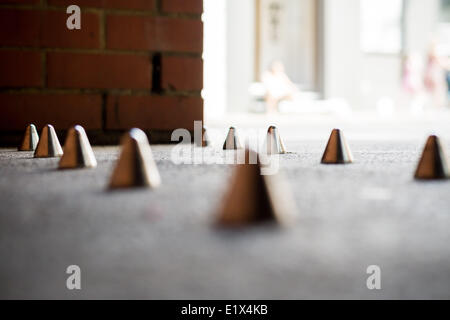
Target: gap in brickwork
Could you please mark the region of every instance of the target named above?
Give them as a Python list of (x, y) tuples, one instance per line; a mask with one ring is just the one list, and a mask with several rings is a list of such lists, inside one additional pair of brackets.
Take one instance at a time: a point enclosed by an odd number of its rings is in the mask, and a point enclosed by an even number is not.
[(152, 66), (153, 64), (152, 73), (152, 90), (150, 90), (154, 93), (162, 93), (163, 89), (162, 88), (162, 57), (161, 53), (158, 52), (153, 55), (152, 60)]

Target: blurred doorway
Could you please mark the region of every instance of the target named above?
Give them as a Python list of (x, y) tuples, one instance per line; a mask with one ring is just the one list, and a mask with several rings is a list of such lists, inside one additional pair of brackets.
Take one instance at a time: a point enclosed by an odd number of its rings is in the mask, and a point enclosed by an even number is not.
[[(341, 0), (204, 0), (205, 11), (204, 15), (205, 39), (204, 43), (205, 79), (204, 95), (205, 101), (205, 119), (214, 118), (218, 119), (230, 113), (263, 113), (269, 103), (269, 85), (262, 83), (272, 61), (280, 61), (284, 66), (284, 73), (298, 89), (294, 98), (277, 100), (278, 114), (301, 117), (308, 115), (348, 118), (357, 113), (370, 118), (377, 117), (386, 119), (411, 117), (420, 119), (424, 113), (448, 110), (447, 84), (446, 75), (450, 86), (450, 34), (448, 24), (449, 0)], [(439, 108), (435, 98), (437, 88), (439, 89)], [(430, 86), (430, 72), (433, 77), (432, 82), (440, 85)]]
[(205, 69), (204, 80), (205, 118), (216, 118), (230, 112), (235, 113), (241, 113), (251, 111), (255, 102), (255, 93), (251, 90), (253, 84), (261, 82), (263, 73), (267, 71), (272, 61), (279, 61), (284, 64), (287, 76), (302, 90), (317, 92), (320, 88), (319, 61), (318, 6), (321, 1), (307, 0), (204, 0), (204, 53)]
[(317, 90), (318, 86), (317, 82), (318, 54), (318, 18), (317, 14), (319, 1), (313, 0), (305, 0), (301, 1), (295, 0), (273, 1), (275, 0), (256, 0), (255, 8), (256, 12), (256, 22), (255, 69), (255, 80), (259, 82), (264, 71), (268, 69), (270, 65), (274, 60), (278, 60), (283, 63), (287, 74), (293, 82), (299, 85), (300, 89), (305, 90)]

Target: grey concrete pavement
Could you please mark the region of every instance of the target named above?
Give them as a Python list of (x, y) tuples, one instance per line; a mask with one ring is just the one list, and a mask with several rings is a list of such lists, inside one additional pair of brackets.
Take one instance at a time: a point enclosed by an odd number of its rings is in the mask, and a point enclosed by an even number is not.
[[(152, 146), (163, 184), (158, 190), (146, 190), (106, 192), (106, 186), (119, 150), (113, 147), (94, 147), (98, 163), (97, 169), (57, 171), (57, 159), (31, 159), (31, 153), (1, 149), (0, 157), (0, 298), (144, 298), (157, 299), (176, 298), (250, 299), (357, 298), (450, 298), (450, 182), (419, 182), (413, 180), (413, 173), (426, 136), (420, 139), (404, 140), (348, 139), (356, 160), (354, 164), (346, 166), (320, 165), (319, 161), (326, 141), (301, 139), (286, 141), (287, 147), (294, 153), (281, 157), (282, 173), (289, 182), (298, 208), (298, 218), (292, 228), (282, 229), (267, 225), (236, 231), (219, 230), (213, 227), (214, 215), (231, 173), (231, 167), (226, 165), (174, 165), (170, 159), (171, 146)], [(66, 267), (73, 264), (80, 265), (82, 272), (82, 291), (66, 290)], [(366, 267), (375, 264), (382, 269), (382, 290), (369, 291), (366, 287)], [(214, 152), (220, 156), (222, 152), (218, 149)]]

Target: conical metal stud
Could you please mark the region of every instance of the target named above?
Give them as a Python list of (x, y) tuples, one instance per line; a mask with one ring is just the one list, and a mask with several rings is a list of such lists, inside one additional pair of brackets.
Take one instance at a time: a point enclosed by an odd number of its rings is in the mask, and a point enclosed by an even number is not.
[(196, 144), (200, 147), (206, 147), (211, 145), (211, 142), (208, 135), (207, 131), (208, 131), (206, 127), (202, 127), (202, 139), (200, 143), (198, 143)]
[(66, 139), (64, 146), (64, 152), (59, 164), (59, 169), (84, 168), (92, 168), (97, 166), (97, 162), (85, 131), (83, 127), (76, 125), (69, 130)]
[(39, 137), (37, 131), (37, 130), (34, 124), (29, 124), (31, 125), (28, 125), (25, 131), (25, 133), (23, 137), (22, 142), (18, 149), (20, 151), (33, 151), (35, 150), (37, 146), (39, 141)]
[(267, 133), (266, 144), (267, 155), (279, 154), (283, 154), (287, 153), (285, 146), (279, 134), (278, 129), (274, 126), (270, 126)]
[(334, 129), (331, 134), (327, 145), (322, 158), (321, 163), (326, 164), (344, 164), (353, 162), (353, 156), (342, 132), (338, 129)]
[[(244, 226), (266, 221), (273, 221), (277, 223), (285, 225), (291, 223), (295, 210), (295, 206), (293, 200), (285, 183), (279, 174), (275, 175), (261, 175), (261, 166), (257, 154), (253, 151), (246, 149), (246, 163), (237, 165), (234, 170), (234, 174), (230, 185), (218, 214), (217, 223), (219, 226), (230, 227), (237, 227)], [(256, 164), (250, 164), (248, 159), (258, 159)]]
[(236, 133), (236, 129), (234, 127), (230, 127), (225, 141), (223, 146), (223, 150), (231, 150), (242, 149), (240, 142)]
[(36, 158), (61, 157), (64, 154), (60, 144), (57, 136), (55, 130), (52, 125), (46, 125), (41, 132), (40, 139), (35, 151), (34, 156)]
[(146, 135), (142, 130), (134, 128), (124, 135), (122, 139), (122, 150), (111, 178), (109, 186), (110, 189), (123, 188), (143, 187), (150, 188), (155, 188), (159, 186), (161, 182), (160, 176), (152, 155), (151, 148)]
[(443, 179), (450, 178), (449, 166), (445, 152), (440, 140), (437, 136), (433, 135), (428, 138), (425, 146), (420, 160), (417, 167), (415, 174), (415, 179)]

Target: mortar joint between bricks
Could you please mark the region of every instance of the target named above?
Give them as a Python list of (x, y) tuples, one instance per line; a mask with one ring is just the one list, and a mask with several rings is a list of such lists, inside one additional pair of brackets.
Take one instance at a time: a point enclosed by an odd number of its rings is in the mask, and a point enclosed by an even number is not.
[(147, 96), (155, 96), (178, 97), (201, 97), (201, 91), (166, 91), (159, 93), (150, 92), (148, 89), (114, 89), (104, 88), (100, 89), (84, 88), (65, 88), (31, 87), (24, 88), (8, 87), (0, 87), (0, 93), (13, 94), (60, 94), (76, 94), (97, 95), (101, 95), (105, 93), (108, 95), (124, 95)]
[[(55, 11), (66, 12), (66, 7), (45, 6), (41, 4), (39, 5), (25, 5), (19, 4), (15, 5), (7, 4), (0, 4), (0, 9), (10, 9), (27, 10), (40, 11), (38, 12), (47, 11)], [(85, 12), (92, 12), (89, 8), (89, 10)]]
[[(182, 13), (169, 13), (157, 12), (153, 10), (120, 9), (107, 8), (85, 7), (81, 6), (81, 13), (94, 13), (98, 14), (102, 13), (114, 15), (133, 15), (138, 16), (159, 17), (163, 17), (183, 19), (189, 19), (196, 20), (201, 19), (201, 15), (196, 14)], [(15, 9), (24, 10), (47, 11), (55, 11), (66, 12), (66, 6), (45, 5), (41, 3), (32, 5), (28, 4), (0, 4), (0, 9)]]
[(69, 48), (45, 47), (38, 47), (10, 46), (0, 46), (0, 50), (11, 51), (15, 50), (22, 51), (35, 51), (37, 52), (45, 50), (48, 53), (57, 52), (66, 53), (89, 54), (119, 54), (142, 55), (152, 55), (156, 53), (160, 53), (164, 56), (193, 57), (191, 58), (202, 58), (202, 53), (198, 52), (188, 52), (172, 51), (150, 50), (140, 50), (118, 49), (107, 49), (95, 48), (91, 49)]
[(39, 3), (39, 5), (27, 5), (19, 4), (15, 5), (9, 4), (0, 4), (0, 9), (36, 9), (34, 10), (42, 9), (42, 7)]

